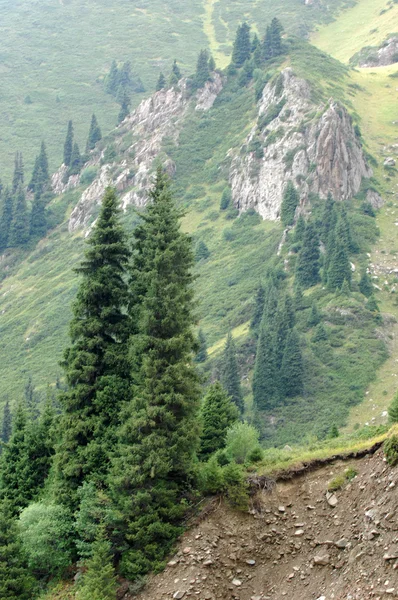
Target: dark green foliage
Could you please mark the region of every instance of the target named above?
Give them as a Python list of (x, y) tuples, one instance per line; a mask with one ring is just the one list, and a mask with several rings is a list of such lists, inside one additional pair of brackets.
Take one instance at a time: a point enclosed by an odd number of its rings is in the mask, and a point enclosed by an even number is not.
[(371, 279), (366, 270), (365, 270), (362, 275), (360, 280), (359, 287), (359, 288), (361, 292), (364, 296), (369, 297), (373, 294), (374, 290), (373, 283), (372, 285)]
[(207, 259), (210, 255), (210, 251), (209, 251), (207, 246), (203, 240), (199, 240), (196, 246), (195, 251), (195, 258), (196, 262)]
[(27, 465), (26, 431), (27, 424), (26, 413), (24, 406), (19, 404), (16, 411), (13, 424), (12, 434), (7, 445), (3, 450), (0, 461), (0, 500), (6, 499), (11, 501), (13, 513), (16, 514), (20, 508), (26, 505), (31, 496), (25, 485), (24, 471)]
[(206, 361), (208, 357), (207, 349), (207, 345), (206, 338), (204, 334), (202, 329), (199, 329), (198, 336), (198, 340), (199, 348), (197, 353), (196, 354), (195, 358), (195, 362), (200, 363), (202, 363)]
[(314, 223), (308, 223), (303, 239), (303, 245), (298, 257), (296, 271), (296, 283), (300, 285), (304, 289), (312, 286), (316, 284), (320, 281), (320, 276), (319, 272), (320, 268), (320, 262), (319, 239)]
[(166, 80), (164, 74), (161, 72), (157, 81), (156, 87), (156, 91), (160, 91), (160, 90), (165, 88), (166, 86)]
[(340, 294), (347, 297), (350, 296), (351, 291), (350, 286), (350, 285), (347, 280), (348, 279), (344, 279), (343, 283), (341, 287)]
[(294, 232), (294, 241), (295, 243), (299, 243), (303, 241), (306, 225), (304, 217), (300, 214), (297, 221)]
[(24, 185), (24, 169), (23, 162), (22, 153), (16, 152), (14, 164), (14, 169), (12, 185), (12, 193), (15, 194), (19, 187)]
[(187, 504), (183, 499), (192, 471), (192, 462), (199, 441), (197, 416), (200, 392), (197, 373), (192, 361), (195, 348), (193, 301), (193, 256), (190, 238), (180, 230), (181, 213), (174, 204), (167, 176), (158, 168), (154, 189), (150, 193), (151, 202), (135, 231), (135, 248), (132, 271), (134, 299), (139, 298), (139, 304), (132, 303), (131, 310), (138, 325), (138, 334), (133, 337), (133, 373), (136, 383), (134, 397), (129, 406), (120, 435), (121, 444), (110, 481), (112, 496), (121, 518), (115, 529), (122, 532), (127, 549), (123, 554), (121, 569), (126, 576), (134, 578), (150, 570), (159, 568), (181, 530), (181, 520)]
[(70, 175), (76, 175), (80, 173), (82, 165), (82, 159), (79, 148), (78, 144), (75, 142), (73, 146), (70, 162), (70, 167), (68, 173)]
[(178, 82), (181, 79), (182, 75), (180, 70), (177, 64), (177, 60), (175, 59), (172, 66), (172, 74)]
[(295, 216), (296, 209), (299, 203), (300, 199), (299, 195), (296, 189), (291, 181), (289, 180), (285, 188), (282, 201), (281, 210), (281, 221), (284, 226), (289, 226), (293, 225)]
[(251, 320), (250, 327), (253, 332), (257, 332), (261, 323), (263, 312), (264, 314), (265, 295), (265, 291), (264, 286), (260, 285), (257, 291), (255, 301), (255, 306), (253, 315)]
[(330, 430), (329, 437), (330, 438), (332, 439), (340, 437), (339, 436), (339, 432), (338, 428), (335, 424), (333, 425), (332, 426)]
[(106, 80), (106, 92), (113, 95), (116, 95), (119, 84), (119, 72), (116, 61), (113, 59), (109, 73)]
[(63, 365), (65, 370), (68, 389), (61, 397), (64, 410), (60, 426), (61, 440), (57, 449), (56, 464), (56, 487), (63, 503), (76, 506), (76, 490), (84, 481), (95, 480), (103, 481), (108, 469), (109, 454), (115, 442), (115, 427), (119, 424), (121, 405), (129, 395), (130, 383), (127, 343), (130, 332), (130, 320), (126, 312), (128, 301), (128, 287), (125, 279), (126, 269), (130, 254), (119, 219), (118, 201), (114, 189), (108, 188), (104, 195), (100, 214), (87, 243), (84, 259), (77, 271), (81, 276), (81, 282), (73, 308), (73, 318), (70, 325), (70, 336), (72, 344), (65, 352)]
[(225, 446), (225, 437), (228, 429), (239, 417), (239, 411), (219, 382), (210, 386), (204, 398), (201, 410), (202, 431), (201, 438), (201, 446), (200, 451), (202, 456), (206, 457)]
[(207, 50), (201, 50), (199, 54), (197, 62), (196, 71), (193, 81), (193, 85), (194, 89), (198, 89), (203, 87), (210, 77), (209, 60), (209, 56)]
[(274, 406), (278, 398), (279, 391), (278, 388), (278, 371), (275, 362), (275, 354), (274, 350), (275, 342), (275, 337), (270, 328), (263, 323), (261, 327), (257, 348), (252, 387), (253, 389), (253, 400), (256, 407), (261, 410), (268, 410)]
[(296, 330), (292, 329), (288, 335), (282, 362), (281, 375), (281, 390), (284, 396), (291, 397), (299, 395), (303, 392), (303, 380), (304, 376), (303, 369), (303, 363), (299, 336)]
[(253, 76), (253, 64), (251, 60), (246, 60), (240, 73), (238, 79), (238, 84), (241, 88), (242, 87), (248, 84), (252, 78)]
[(251, 52), (250, 31), (250, 27), (245, 21), (243, 24), (238, 26), (234, 43), (233, 47), (232, 58), (232, 62), (236, 67), (240, 67), (250, 58)]
[(131, 70), (131, 64), (128, 60), (119, 68), (117, 64), (115, 60), (114, 60), (111, 65), (110, 71), (106, 79), (105, 91), (115, 97), (118, 102), (122, 103), (123, 98), (126, 94), (128, 95), (132, 92), (140, 93), (146, 91), (139, 76), (133, 76)]
[(317, 342), (326, 341), (328, 338), (327, 332), (323, 324), (324, 323), (319, 323), (316, 328), (312, 338), (312, 341), (316, 343)]
[(390, 466), (394, 466), (398, 464), (398, 435), (393, 435), (387, 439), (384, 443), (383, 449), (387, 461)]
[(349, 222), (347, 213), (346, 208), (344, 204), (341, 205), (340, 216), (336, 228), (336, 238), (338, 242), (344, 241), (346, 248), (348, 253), (353, 252), (358, 252), (358, 245), (354, 242), (351, 231), (351, 227)]
[(225, 187), (222, 193), (220, 204), (220, 209), (222, 210), (226, 210), (230, 204), (232, 197), (231, 188), (229, 187)]
[(266, 60), (281, 55), (283, 51), (281, 35), (283, 31), (282, 23), (276, 18), (274, 18), (269, 26), (267, 26), (266, 32), (263, 43), (263, 55)]
[(329, 240), (329, 235), (331, 231), (334, 231), (337, 221), (337, 213), (334, 200), (330, 192), (325, 202), (321, 225), (320, 233), (320, 237), (326, 246)]
[(295, 321), (295, 317), (293, 303), (290, 296), (286, 295), (281, 297), (278, 303), (277, 312), (273, 321), (269, 320), (268, 322), (274, 333), (274, 344), (275, 363), (278, 369), (280, 369), (285, 350), (289, 331), (294, 327)]
[(64, 145), (63, 163), (68, 167), (70, 166), (71, 162), (72, 153), (73, 145), (73, 135), (74, 137), (73, 125), (72, 120), (69, 120), (68, 124), (67, 133)]
[(296, 285), (295, 289), (294, 300), (293, 302), (295, 311), (298, 311), (302, 309), (304, 304), (304, 298), (303, 291), (300, 285)]
[(351, 280), (351, 267), (347, 251), (347, 247), (341, 235), (343, 222), (339, 220), (336, 230), (336, 242), (333, 248), (328, 249), (331, 254), (328, 261), (327, 276), (327, 284), (330, 290), (334, 291), (338, 289), (341, 289), (345, 280), (349, 283)]
[(398, 422), (398, 393), (396, 393), (388, 409), (388, 411), (389, 417), (391, 422), (396, 423)]
[(376, 299), (374, 295), (371, 295), (366, 303), (366, 308), (376, 316), (378, 316), (380, 312), (380, 310)]
[(318, 325), (321, 320), (321, 316), (317, 307), (316, 303), (313, 303), (311, 309), (310, 313), (307, 320), (307, 324), (310, 328), (315, 326)]
[(223, 353), (220, 380), (228, 394), (241, 412), (243, 412), (244, 405), (243, 404), (243, 397), (241, 388), (239, 370), (236, 355), (236, 348), (232, 334), (229, 331)]
[(29, 218), (26, 201), (25, 193), (21, 185), (17, 191), (16, 195), (12, 221), (10, 227), (8, 241), (8, 247), (17, 247), (26, 244), (29, 239)]
[(210, 73), (212, 73), (216, 68), (216, 64), (214, 58), (212, 54), (210, 54), (209, 57), (208, 65)]
[(5, 249), (8, 245), (9, 233), (11, 224), (13, 217), (13, 197), (11, 192), (7, 187), (3, 192), (2, 197), (2, 201), (0, 223), (0, 249)]
[(126, 92), (122, 98), (121, 107), (118, 116), (118, 123), (120, 123), (129, 115), (130, 111), (131, 100), (130, 99)]
[(44, 144), (44, 140), (41, 144), (40, 154), (36, 158), (32, 174), (31, 179), (28, 186), (28, 190), (36, 194), (36, 193), (41, 194), (45, 191), (49, 184), (50, 179), (49, 172), (48, 161), (45, 143)]
[(5, 444), (9, 441), (12, 431), (12, 417), (11, 413), (8, 398), (4, 407), (3, 414), (2, 426), (0, 438), (1, 442)]
[(40, 238), (44, 236), (47, 230), (47, 221), (45, 209), (45, 201), (42, 196), (39, 192), (35, 193), (32, 205), (30, 217), (30, 236)]
[(77, 596), (80, 600), (116, 600), (117, 583), (115, 571), (113, 564), (113, 557), (111, 551), (111, 543), (107, 540), (104, 527), (99, 530), (97, 540), (93, 543), (92, 554), (85, 564), (86, 569), (83, 576), (82, 581), (79, 585)]
[(35, 583), (28, 571), (23, 555), (14, 518), (15, 510), (10, 501), (1, 501), (0, 507), (0, 600), (31, 600), (35, 593)]
[(98, 141), (102, 140), (102, 134), (95, 114), (93, 114), (91, 120), (89, 132), (86, 147), (86, 152), (88, 152), (94, 148)]

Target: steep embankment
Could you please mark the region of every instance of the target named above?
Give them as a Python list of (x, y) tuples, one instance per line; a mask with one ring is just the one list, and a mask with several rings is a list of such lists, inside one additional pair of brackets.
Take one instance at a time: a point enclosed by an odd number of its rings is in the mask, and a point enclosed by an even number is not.
[[(151, 579), (139, 598), (143, 600), (158, 600), (170, 598), (197, 598), (204, 600), (234, 598), (242, 600), (281, 600), (287, 597), (298, 599), (340, 599), (363, 600), (370, 598), (398, 597), (398, 555), (395, 516), (398, 509), (397, 486), (397, 469), (390, 468), (384, 461), (382, 452), (378, 451), (374, 456), (368, 456), (360, 460), (338, 461), (300, 477), (278, 482), (272, 493), (259, 494), (253, 499), (249, 515), (232, 511), (221, 500), (214, 500), (204, 511), (205, 518), (199, 520), (182, 538), (176, 553), (171, 559), (165, 571)], [(351, 476), (358, 474), (331, 497), (327, 494), (329, 482), (347, 469), (352, 469)]]

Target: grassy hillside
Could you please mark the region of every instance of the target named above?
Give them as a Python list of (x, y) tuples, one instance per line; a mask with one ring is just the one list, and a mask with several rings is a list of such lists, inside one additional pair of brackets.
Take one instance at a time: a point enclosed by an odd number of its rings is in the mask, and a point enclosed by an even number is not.
[[(32, 166), (34, 157), (43, 138), (47, 141), (50, 157), (50, 166), (54, 169), (60, 164), (67, 121), (73, 117), (78, 142), (83, 146), (86, 140), (91, 114), (94, 110), (104, 131), (114, 128), (119, 108), (111, 96), (105, 94), (101, 80), (108, 71), (113, 58), (119, 61), (130, 60), (134, 72), (140, 75), (147, 90), (152, 91), (161, 68), (167, 73), (174, 58), (178, 58), (183, 72), (192, 73), (200, 48), (211, 47), (220, 65), (225, 66), (238, 23), (245, 18), (263, 35), (266, 23), (275, 15), (280, 16), (287, 30), (303, 34), (315, 23), (330, 19), (333, 12), (346, 5), (352, 4), (352, 0), (333, 0), (309, 8), (297, 0), (265, 0), (254, 2), (240, 0), (232, 3), (224, 0), (191, 0), (182, 3), (177, 0), (158, 1), (140, 0), (132, 3), (128, 0), (116, 0), (110, 3), (103, 0), (19, 0), (15, 2), (0, 0), (1, 15), (0, 58), (1, 89), (0, 98), (0, 165), (3, 179), (11, 174), (14, 151), (23, 150), (28, 171)], [(137, 103), (140, 97), (133, 97), (133, 104)]]

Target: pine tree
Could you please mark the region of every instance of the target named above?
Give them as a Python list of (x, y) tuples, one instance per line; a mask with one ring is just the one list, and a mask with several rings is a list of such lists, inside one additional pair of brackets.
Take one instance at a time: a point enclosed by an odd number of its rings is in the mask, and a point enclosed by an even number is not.
[(6, 499), (11, 501), (14, 514), (21, 508), (25, 506), (31, 498), (31, 494), (26, 484), (24, 476), (24, 472), (27, 462), (27, 451), (26, 436), (27, 420), (26, 411), (24, 405), (20, 403), (15, 414), (11, 436), (1, 455), (0, 462), (0, 501)]
[(11, 436), (12, 430), (12, 417), (9, 404), (8, 398), (4, 407), (3, 416), (2, 427), (0, 439), (3, 444), (7, 444)]
[(131, 101), (127, 93), (125, 93), (122, 101), (120, 110), (118, 116), (118, 124), (122, 122), (129, 114), (130, 113), (130, 109)]
[(195, 362), (200, 363), (202, 363), (206, 361), (208, 357), (207, 348), (206, 338), (204, 334), (202, 329), (199, 329), (198, 336), (199, 349), (198, 350), (195, 357)]
[(299, 243), (303, 241), (306, 227), (305, 219), (304, 219), (303, 215), (300, 214), (297, 221), (294, 232), (294, 241), (295, 243)]
[(303, 364), (299, 336), (296, 330), (292, 329), (289, 333), (287, 340), (281, 368), (281, 391), (285, 397), (293, 397), (302, 394), (303, 390)]
[(113, 59), (109, 73), (106, 79), (106, 87), (105, 89), (107, 93), (115, 96), (117, 92), (119, 86), (120, 80), (120, 76), (116, 61)]
[(225, 187), (222, 193), (220, 204), (220, 210), (226, 210), (230, 204), (232, 199), (231, 187)]
[(16, 152), (14, 164), (14, 169), (12, 185), (12, 193), (15, 194), (18, 188), (23, 186), (24, 182), (24, 169), (23, 162), (22, 153)]
[(236, 406), (231, 400), (227, 393), (220, 383), (216, 382), (210, 386), (203, 400), (201, 411), (202, 432), (201, 437), (201, 456), (206, 457), (225, 446), (225, 437), (228, 429), (233, 423), (237, 421), (240, 415)]
[(85, 564), (86, 570), (83, 575), (82, 582), (79, 586), (76, 596), (76, 600), (116, 600), (117, 583), (115, 571), (113, 564), (113, 557), (111, 551), (111, 544), (106, 537), (104, 527), (101, 527), (96, 540), (93, 544), (92, 554)]
[(132, 344), (137, 346), (140, 356), (134, 363), (135, 394), (120, 434), (121, 444), (110, 480), (112, 498), (123, 518), (116, 528), (122, 527), (128, 549), (124, 552), (121, 566), (122, 574), (132, 578), (160, 565), (181, 530), (181, 518), (185, 511), (186, 502), (183, 498), (192, 470), (192, 462), (199, 439), (197, 419), (200, 393), (197, 374), (193, 364), (193, 354), (195, 347), (193, 303), (193, 256), (190, 238), (180, 230), (181, 212), (175, 206), (167, 176), (158, 168), (154, 189), (150, 193), (151, 202), (136, 229), (132, 271), (134, 296), (139, 292), (140, 301), (130, 308), (139, 314), (137, 335), (133, 337)]
[(389, 418), (392, 423), (397, 423), (398, 421), (398, 392), (397, 392), (394, 397), (388, 409)]
[(208, 66), (210, 73), (214, 72), (216, 69), (216, 65), (215, 60), (212, 54), (210, 54), (209, 57)]
[(343, 232), (345, 228), (342, 219), (340, 219), (337, 224), (335, 232), (335, 238), (336, 242), (333, 247), (328, 247), (327, 251), (332, 253), (328, 256), (327, 279), (327, 284), (329, 289), (333, 291), (341, 288), (345, 279), (349, 284), (351, 281), (351, 275), (352, 275), (350, 262), (348, 257), (347, 246), (344, 240)]
[(270, 328), (263, 322), (261, 328), (257, 346), (255, 365), (254, 370), (252, 387), (253, 391), (253, 400), (256, 407), (260, 410), (268, 410), (276, 405), (278, 397), (278, 371), (275, 362), (275, 351), (274, 353), (275, 342), (274, 335)]
[(70, 165), (68, 173), (70, 175), (76, 175), (80, 173), (82, 165), (82, 159), (79, 148), (79, 147), (76, 141), (73, 145), (73, 147), (70, 161)]
[(10, 190), (7, 187), (2, 194), (2, 208), (0, 222), (0, 251), (8, 247), (10, 229), (13, 218), (13, 214), (14, 200)]
[(316, 328), (312, 337), (312, 341), (316, 343), (316, 342), (325, 341), (328, 339), (328, 335), (323, 323), (319, 323)]
[(293, 305), (296, 312), (303, 309), (304, 307), (304, 298), (303, 291), (300, 285), (296, 285), (295, 290)]
[(380, 309), (378, 305), (377, 301), (374, 295), (371, 295), (368, 300), (366, 304), (366, 308), (371, 312), (379, 319), (380, 317)]
[(172, 67), (172, 73), (175, 77), (177, 80), (177, 82), (181, 79), (182, 75), (180, 70), (177, 64), (177, 60), (175, 58)]
[(313, 223), (309, 223), (306, 228), (303, 240), (303, 245), (298, 257), (296, 271), (296, 283), (305, 288), (311, 287), (320, 281), (320, 276), (319, 272), (320, 268), (320, 261), (319, 240), (317, 232)]
[(271, 26), (267, 26), (265, 36), (263, 42), (263, 56), (265, 60), (269, 60), (273, 56), (272, 51), (272, 37)]
[(102, 140), (102, 134), (95, 114), (93, 114), (91, 120), (89, 132), (86, 147), (86, 153), (95, 148), (98, 141)]
[(371, 279), (368, 274), (366, 270), (362, 274), (359, 285), (359, 289), (362, 294), (367, 297), (369, 297), (373, 294), (374, 288)]
[(282, 362), (289, 332), (294, 326), (295, 322), (295, 318), (292, 300), (291, 300), (290, 296), (286, 295), (279, 300), (276, 314), (273, 322), (269, 324), (274, 333), (274, 348), (275, 362), (277, 369), (280, 369)]
[(24, 397), (28, 420), (29, 419), (33, 421), (38, 417), (39, 413), (37, 406), (37, 398), (32, 378), (33, 377), (29, 376), (26, 384), (24, 390)]
[(256, 333), (259, 329), (264, 311), (265, 297), (265, 289), (261, 284), (257, 290), (255, 299), (255, 303), (254, 312), (251, 320), (250, 327), (252, 331)]
[(20, 186), (17, 191), (13, 216), (9, 231), (8, 244), (9, 247), (16, 247), (21, 246), (27, 243), (29, 239), (29, 218), (26, 201), (25, 193), (22, 187)]
[(207, 50), (201, 50), (199, 54), (196, 68), (196, 72), (193, 80), (194, 88), (197, 89), (202, 88), (209, 79), (210, 77), (209, 62), (209, 58)]
[(234, 43), (233, 47), (232, 58), (232, 62), (236, 67), (240, 67), (244, 64), (246, 60), (250, 59), (251, 52), (250, 31), (250, 27), (245, 21), (243, 24), (238, 26)]
[(161, 72), (158, 79), (156, 87), (156, 91), (159, 91), (165, 88), (166, 86), (166, 81), (165, 77), (162, 72)]
[(315, 326), (319, 324), (321, 320), (321, 316), (319, 312), (318, 308), (315, 302), (312, 305), (310, 313), (307, 320), (307, 324), (310, 328)]
[(337, 213), (334, 200), (330, 191), (325, 202), (323, 213), (321, 226), (320, 231), (320, 237), (326, 246), (328, 243), (330, 231), (334, 231), (337, 221)]
[(198, 263), (200, 260), (204, 260), (206, 259), (210, 256), (210, 252), (207, 246), (203, 240), (199, 240), (196, 246), (195, 251), (195, 259)]
[(358, 251), (357, 245), (354, 241), (352, 235), (347, 213), (345, 205), (342, 202), (340, 212), (340, 217), (337, 225), (336, 232), (337, 239), (340, 244), (343, 239), (348, 253), (352, 252), (354, 253)]
[(16, 523), (14, 518), (15, 512), (11, 502), (2, 500), (0, 507), (0, 600), (30, 600), (36, 596), (35, 583), (29, 572), (25, 563), (20, 542)]
[(72, 152), (73, 146), (73, 139), (74, 135), (73, 126), (72, 120), (69, 120), (68, 124), (67, 133), (64, 145), (63, 164), (69, 167), (71, 163)]
[(130, 333), (130, 320), (126, 312), (128, 301), (128, 288), (125, 279), (126, 269), (130, 254), (119, 219), (118, 201), (114, 189), (108, 188), (103, 199), (100, 213), (87, 244), (84, 259), (77, 271), (82, 278), (73, 309), (73, 316), (70, 326), (71, 345), (64, 354), (64, 365), (68, 389), (61, 397), (64, 410), (60, 425), (61, 440), (56, 455), (56, 486), (63, 502), (73, 507), (76, 502), (76, 489), (86, 480), (103, 481), (107, 472), (110, 452), (115, 442), (115, 428), (119, 424), (121, 407), (130, 390), (130, 377), (127, 344)]
[(271, 53), (272, 57), (280, 56), (283, 52), (281, 34), (283, 31), (283, 27), (281, 23), (277, 18), (273, 18), (271, 22), (270, 31), (270, 37)]
[(291, 181), (289, 180), (286, 187), (284, 191), (281, 208), (281, 221), (284, 226), (289, 226), (293, 225), (295, 216), (296, 209), (299, 203), (300, 199), (299, 195), (296, 189)]
[(220, 379), (221, 383), (229, 395), (242, 414), (244, 408), (242, 390), (241, 391), (240, 379), (236, 354), (236, 348), (232, 334), (229, 332), (227, 336), (226, 342), (223, 353)]
[(47, 230), (47, 221), (45, 209), (45, 201), (38, 191), (34, 196), (30, 217), (30, 236), (40, 238), (44, 236)]
[(48, 186), (50, 180), (49, 171), (48, 161), (45, 143), (44, 144), (44, 140), (41, 144), (40, 154), (36, 157), (31, 179), (28, 186), (28, 190), (34, 193), (42, 194)]

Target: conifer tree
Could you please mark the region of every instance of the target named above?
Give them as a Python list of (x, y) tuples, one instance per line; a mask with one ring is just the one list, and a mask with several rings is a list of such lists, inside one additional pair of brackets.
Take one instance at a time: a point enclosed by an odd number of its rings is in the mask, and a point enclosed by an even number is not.
[(238, 26), (234, 43), (233, 47), (232, 58), (232, 62), (236, 67), (240, 67), (244, 64), (246, 60), (250, 59), (251, 52), (250, 31), (250, 27), (245, 21), (243, 24)]
[(304, 217), (300, 214), (297, 221), (294, 232), (294, 241), (295, 243), (299, 243), (303, 241), (306, 225)]
[(175, 77), (177, 80), (177, 82), (181, 79), (182, 75), (177, 63), (177, 61), (175, 58), (172, 67), (172, 73)]
[(14, 164), (14, 169), (12, 185), (12, 193), (15, 194), (19, 186), (23, 187), (24, 181), (24, 169), (23, 162), (22, 153), (16, 152)]
[(319, 312), (318, 308), (315, 302), (312, 305), (310, 313), (307, 320), (307, 324), (309, 328), (316, 326), (321, 320), (321, 316)]
[(293, 305), (294, 305), (294, 309), (296, 312), (303, 309), (304, 299), (303, 291), (300, 285), (296, 285), (295, 290)]
[(251, 320), (250, 327), (252, 331), (256, 333), (259, 329), (264, 311), (265, 297), (265, 291), (264, 287), (260, 284), (256, 294), (254, 312)]
[(348, 253), (352, 252), (354, 253), (358, 251), (357, 245), (354, 241), (352, 236), (351, 229), (349, 222), (346, 207), (342, 202), (340, 212), (340, 217), (337, 226), (336, 230), (336, 234), (339, 244), (343, 239)]
[(212, 54), (210, 54), (209, 56), (208, 67), (211, 74), (216, 68), (216, 64), (214, 58)]
[(274, 321), (268, 324), (274, 332), (274, 346), (275, 362), (277, 369), (281, 368), (282, 361), (284, 354), (289, 332), (294, 326), (295, 322), (295, 318), (292, 300), (291, 300), (290, 296), (286, 295), (279, 300), (277, 310)]
[(116, 95), (119, 86), (119, 82), (120, 78), (119, 71), (117, 64), (115, 60), (113, 60), (111, 66), (109, 73), (106, 80), (106, 92), (112, 95)]
[(373, 294), (374, 288), (370, 278), (366, 270), (365, 270), (362, 275), (360, 280), (359, 287), (360, 291), (364, 296), (369, 297)]
[(2, 202), (0, 224), (0, 251), (8, 247), (10, 229), (13, 218), (13, 212), (14, 200), (10, 190), (7, 187), (2, 194)]
[(272, 19), (270, 29), (270, 37), (271, 53), (272, 57), (278, 56), (283, 53), (281, 35), (283, 31), (283, 27), (280, 21), (276, 17)]
[(24, 476), (24, 472), (27, 462), (27, 453), (26, 436), (27, 420), (26, 411), (24, 405), (20, 403), (15, 414), (11, 436), (1, 455), (0, 462), (0, 501), (6, 499), (11, 501), (14, 514), (16, 514), (20, 508), (24, 507), (31, 498), (30, 491), (27, 487)]
[(80, 173), (82, 165), (82, 159), (79, 148), (77, 142), (74, 142), (71, 156), (70, 163), (69, 172), (68, 170), (69, 175), (76, 175)]
[(103, 481), (107, 472), (110, 451), (115, 442), (115, 428), (119, 423), (121, 407), (130, 390), (130, 380), (127, 344), (130, 333), (130, 320), (126, 312), (128, 301), (128, 288), (125, 279), (126, 269), (130, 254), (119, 219), (118, 201), (114, 190), (108, 187), (104, 196), (99, 217), (87, 242), (85, 257), (77, 271), (82, 278), (73, 309), (73, 316), (70, 326), (71, 345), (64, 354), (64, 365), (68, 389), (61, 397), (64, 410), (60, 425), (61, 440), (57, 448), (56, 461), (56, 485), (63, 503), (74, 507), (76, 502), (76, 489), (85, 481)]
[(346, 243), (344, 241), (342, 233), (344, 226), (343, 221), (340, 219), (336, 227), (335, 238), (336, 243), (335, 243), (333, 248), (327, 248), (331, 253), (328, 258), (327, 277), (327, 284), (329, 289), (333, 291), (341, 288), (345, 280), (349, 283), (351, 282), (351, 275), (352, 275), (350, 262), (348, 256)]
[(125, 93), (122, 101), (120, 110), (118, 116), (118, 123), (120, 123), (129, 115), (130, 111), (130, 107), (131, 101), (127, 93)]
[(210, 386), (203, 400), (201, 411), (202, 432), (201, 437), (201, 456), (206, 457), (225, 446), (225, 437), (228, 429), (233, 423), (237, 421), (240, 415), (236, 406), (231, 400), (227, 393), (220, 383), (216, 382)]
[(319, 272), (320, 268), (320, 261), (319, 240), (317, 232), (313, 223), (309, 223), (306, 228), (303, 240), (303, 245), (298, 257), (296, 271), (296, 283), (298, 284), (303, 288), (307, 288), (317, 284), (320, 280), (320, 276)]
[(197, 420), (199, 397), (198, 375), (193, 365), (193, 355), (195, 348), (193, 301), (193, 256), (190, 238), (180, 230), (181, 213), (174, 204), (168, 178), (159, 167), (154, 188), (150, 194), (151, 202), (135, 231), (135, 247), (132, 270), (134, 298), (139, 297), (138, 304), (132, 303), (131, 310), (139, 314), (137, 335), (133, 336), (132, 345), (138, 347), (140, 358), (134, 362), (135, 392), (120, 434), (121, 443), (110, 479), (112, 497), (123, 520), (116, 526), (122, 528), (128, 549), (123, 554), (121, 570), (127, 577), (135, 577), (159, 565), (181, 531), (180, 520), (185, 511), (184, 492), (191, 476), (192, 462), (199, 439)]
[(278, 371), (275, 362), (275, 354), (274, 350), (275, 342), (274, 335), (269, 326), (263, 321), (261, 328), (257, 346), (255, 365), (254, 370), (252, 387), (253, 391), (253, 400), (256, 407), (260, 410), (268, 410), (276, 405), (278, 397)]
[(45, 201), (39, 192), (36, 192), (33, 200), (30, 217), (30, 236), (40, 238), (44, 236), (47, 230), (47, 221), (45, 209)]
[(293, 225), (295, 216), (296, 209), (298, 205), (300, 200), (299, 195), (297, 191), (292, 182), (289, 180), (286, 187), (284, 191), (281, 208), (281, 221), (284, 226), (289, 226)]
[(371, 312), (372, 312), (375, 317), (379, 320), (380, 320), (380, 309), (378, 305), (377, 301), (374, 295), (371, 295), (366, 303), (366, 308)]
[(220, 379), (221, 383), (228, 394), (241, 412), (243, 412), (244, 405), (237, 360), (236, 355), (236, 348), (232, 334), (229, 332), (227, 336), (226, 342), (223, 353)]
[(13, 218), (10, 227), (8, 241), (8, 247), (17, 247), (26, 244), (29, 239), (29, 218), (26, 201), (25, 193), (22, 187), (20, 186), (17, 191), (15, 202), (15, 206), (13, 214)]
[(222, 193), (220, 204), (220, 210), (226, 210), (230, 204), (232, 199), (231, 187), (225, 187)]
[(156, 91), (160, 91), (160, 90), (165, 88), (166, 86), (166, 81), (165, 77), (162, 72), (161, 72), (158, 79), (156, 87)]
[(195, 362), (200, 363), (202, 363), (206, 361), (208, 357), (207, 348), (206, 338), (202, 329), (199, 329), (198, 336), (199, 349), (198, 350), (195, 357)]
[(269, 24), (266, 29), (265, 38), (264, 36), (263, 45), (263, 56), (265, 60), (269, 60), (273, 56), (272, 51), (272, 38), (271, 27)]
[(328, 339), (328, 335), (323, 323), (319, 323), (315, 329), (314, 334), (311, 341), (316, 342), (325, 341)]
[(337, 221), (337, 212), (335, 206), (335, 202), (333, 198), (331, 193), (329, 192), (326, 199), (325, 203), (322, 217), (322, 221), (320, 231), (320, 237), (326, 246), (328, 243), (330, 231), (334, 231)]
[(71, 162), (72, 153), (73, 145), (73, 135), (74, 137), (73, 125), (72, 120), (69, 120), (68, 124), (67, 133), (64, 145), (63, 163), (68, 167), (70, 166)]
[(98, 141), (102, 140), (102, 134), (95, 114), (93, 114), (91, 120), (89, 132), (86, 147), (86, 152), (88, 152), (94, 148)]
[(193, 82), (195, 90), (196, 89), (202, 88), (209, 79), (210, 78), (209, 61), (209, 56), (207, 50), (201, 50), (198, 57), (195, 76)]
[(30, 575), (23, 557), (22, 549), (20, 543), (15, 518), (15, 511), (11, 501), (3, 500), (0, 504), (0, 600), (30, 600), (35, 597), (36, 587), (34, 579)]
[(0, 440), (4, 444), (8, 443), (11, 436), (12, 430), (12, 417), (9, 404), (8, 398), (4, 407), (1, 434)]
[(33, 381), (31, 376), (29, 376), (26, 384), (24, 389), (24, 393), (25, 405), (28, 419), (32, 420), (32, 421), (36, 419), (39, 413), (37, 407), (37, 399), (34, 386)]
[(195, 253), (195, 259), (198, 263), (198, 261), (207, 259), (210, 255), (210, 252), (207, 246), (203, 240), (199, 240), (196, 246)]
[(398, 392), (397, 392), (394, 397), (388, 409), (389, 418), (392, 423), (397, 423), (398, 421)]
[(288, 335), (283, 358), (281, 372), (281, 392), (286, 397), (293, 397), (299, 395), (303, 392), (303, 364), (299, 336), (296, 330), (292, 329)]
[(113, 564), (113, 557), (111, 551), (111, 543), (107, 540), (104, 527), (100, 527), (96, 541), (93, 544), (92, 553), (91, 557), (87, 560), (85, 565), (86, 569), (76, 595), (76, 600), (116, 600), (117, 583), (115, 571)]
[(28, 190), (34, 193), (42, 194), (45, 190), (49, 183), (50, 178), (49, 174), (49, 170), (48, 161), (45, 143), (44, 144), (44, 140), (41, 144), (40, 154), (36, 157), (31, 179), (28, 186)]

